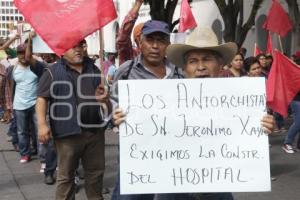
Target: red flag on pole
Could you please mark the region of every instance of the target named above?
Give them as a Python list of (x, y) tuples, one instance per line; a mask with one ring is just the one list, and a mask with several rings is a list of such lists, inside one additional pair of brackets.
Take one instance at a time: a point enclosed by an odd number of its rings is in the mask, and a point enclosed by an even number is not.
[(267, 82), (266, 88), (267, 96), (267, 103), (270, 108), (274, 111), (279, 113), (284, 116), (287, 116), (288, 112), (288, 106), (293, 99), (300, 90), (300, 66), (291, 61), (288, 57), (284, 56), (280, 51), (274, 50), (273, 53), (274, 61), (271, 68)]
[(267, 41), (266, 54), (272, 54), (273, 52), (272, 37), (269, 31), (268, 33), (268, 37)]
[(256, 42), (254, 48), (254, 52), (253, 56), (256, 57), (258, 55), (262, 53), (262, 52), (259, 48)]
[(273, 0), (273, 2), (268, 14), (266, 20), (263, 25), (263, 28), (276, 33), (283, 37), (292, 29), (293, 25), (288, 15), (277, 0)]
[(181, 5), (180, 17), (179, 28), (179, 32), (184, 32), (189, 29), (195, 28), (197, 25), (196, 21), (194, 17), (191, 9), (187, 0), (182, 0)]
[(22, 13), (26, 20), (56, 54), (61, 55), (66, 51), (74, 46), (87, 36), (110, 22), (117, 17), (114, 5), (113, 0), (87, 0), (89, 1), (81, 0), (36, 0), (32, 1), (28, 0), (14, 0), (15, 5), (20, 11)]

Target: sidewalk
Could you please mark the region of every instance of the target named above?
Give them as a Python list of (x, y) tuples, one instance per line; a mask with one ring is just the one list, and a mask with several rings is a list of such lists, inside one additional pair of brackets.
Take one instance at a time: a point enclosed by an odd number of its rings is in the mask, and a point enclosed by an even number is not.
[[(6, 134), (8, 126), (4, 124), (0, 123), (0, 200), (51, 200), (55, 199), (55, 185), (51, 186), (44, 184), (44, 175), (39, 172), (40, 168), (40, 164), (35, 155), (32, 161), (27, 164), (19, 164), (19, 154), (14, 151), (10, 143), (6, 141)], [(105, 200), (109, 200), (114, 186), (117, 169), (117, 150), (118, 138), (116, 134), (107, 131), (106, 136), (106, 170), (104, 180), (104, 188), (108, 189), (109, 193), (104, 195)], [(84, 190), (83, 180), (80, 180), (79, 191), (76, 195), (76, 199), (83, 200), (87, 200)]]
[[(54, 200), (55, 186), (49, 186), (44, 184), (44, 178), (43, 174), (39, 173), (40, 166), (38, 160), (34, 160), (27, 164), (19, 164), (19, 154), (13, 151), (11, 144), (6, 141), (6, 134), (7, 125), (0, 124), (0, 200)], [(248, 193), (234, 193), (235, 200), (298, 200), (300, 196), (300, 152), (296, 152), (295, 154), (287, 154), (281, 149), (282, 143), (286, 133), (278, 133), (270, 136), (270, 144), (273, 146), (270, 148), (271, 170), (271, 174), (277, 178), (277, 180), (272, 182), (272, 192)], [(104, 194), (105, 200), (109, 200), (115, 181), (118, 164), (117, 162), (118, 150), (116, 144), (118, 144), (118, 139), (116, 135), (108, 131), (106, 134), (106, 169), (104, 181), (104, 188), (108, 188), (110, 193)], [(76, 199), (81, 200), (86, 200), (83, 185), (83, 180), (81, 180), (79, 192), (76, 196)]]

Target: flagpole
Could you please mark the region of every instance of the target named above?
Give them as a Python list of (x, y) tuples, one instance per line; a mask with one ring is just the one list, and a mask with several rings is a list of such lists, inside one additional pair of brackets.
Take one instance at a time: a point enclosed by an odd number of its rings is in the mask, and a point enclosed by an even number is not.
[(280, 48), (280, 50), (283, 54), (283, 47), (281, 37), (279, 34), (278, 37)]
[(103, 30), (102, 27), (99, 31), (99, 43), (100, 45), (99, 58), (101, 73), (101, 86), (104, 86), (104, 81), (105, 83), (104, 78), (105, 80), (104, 69), (104, 64), (103, 66), (104, 60), (104, 43), (103, 34)]

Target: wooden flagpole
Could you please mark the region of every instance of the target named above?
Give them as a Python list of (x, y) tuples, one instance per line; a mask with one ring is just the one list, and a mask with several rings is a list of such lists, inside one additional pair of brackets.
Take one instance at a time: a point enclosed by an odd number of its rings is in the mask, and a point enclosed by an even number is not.
[(254, 58), (256, 55), (256, 51), (257, 45), (255, 41), (253, 54)]
[(281, 36), (277, 34), (278, 36), (279, 43), (280, 49), (280, 50), (283, 54), (283, 47), (282, 43)]
[(103, 30), (102, 27), (99, 31), (99, 42), (100, 46), (99, 57), (100, 64), (101, 74), (101, 86), (104, 86), (105, 81), (104, 78), (105, 80), (104, 69), (104, 64), (103, 66), (104, 60), (104, 43), (103, 34)]

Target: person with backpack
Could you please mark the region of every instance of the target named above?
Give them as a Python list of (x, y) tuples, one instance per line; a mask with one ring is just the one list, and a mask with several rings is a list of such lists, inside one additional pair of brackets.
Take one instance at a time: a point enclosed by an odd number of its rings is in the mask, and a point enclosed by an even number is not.
[[(168, 24), (162, 21), (152, 20), (148, 20), (144, 25), (142, 29), (142, 34), (140, 40), (140, 47), (141, 53), (137, 57), (132, 60), (127, 61), (120, 66), (114, 78), (112, 92), (112, 98), (117, 101), (117, 84), (118, 80), (124, 80), (147, 79), (170, 79), (183, 78), (181, 71), (166, 58), (166, 49), (170, 43), (170, 33)], [(120, 183), (118, 178), (112, 197), (112, 200), (121, 200), (125, 199), (127, 200), (132, 199), (151, 200), (154, 198), (154, 194), (128, 195), (120, 195)]]
[[(237, 52), (237, 47), (235, 43), (218, 44), (217, 38), (211, 29), (201, 28), (203, 29), (196, 28), (187, 38), (184, 44), (176, 44), (168, 45), (164, 50), (165, 55), (167, 55), (168, 62), (173, 63), (174, 69), (176, 69), (175, 65), (181, 68), (186, 78), (216, 78), (220, 76), (220, 72), (224, 63), (229, 63)], [(212, 200), (233, 200), (233, 195), (230, 193), (188, 193), (159, 194), (155, 196), (154, 194), (118, 195), (115, 194), (119, 189), (117, 184), (111, 200), (151, 200), (155, 199), (160, 200), (195, 200), (199, 199)], [(138, 68), (134, 64), (128, 76), (128, 67), (121, 71), (122, 66), (117, 74), (117, 78), (122, 79), (122, 72), (125, 74), (127, 79), (155, 79), (152, 77), (147, 78), (148, 69), (144, 75), (141, 72), (142, 67)], [(271, 133), (274, 128), (274, 118), (270, 115), (265, 115), (262, 120), (262, 124), (263, 128), (267, 133)], [(115, 125), (119, 125), (125, 121), (126, 115), (121, 109), (114, 110), (113, 118)], [(146, 52), (151, 51), (151, 49), (158, 45), (158, 40), (154, 46), (143, 45), (144, 36), (143, 35), (141, 41), (142, 52), (143, 54), (143, 47), (147, 47)], [(147, 21), (142, 31), (148, 33)], [(173, 76), (166, 78), (183, 78), (183, 76), (178, 77), (174, 73)], [(133, 74), (132, 72), (134, 69), (138, 71)], [(139, 63), (144, 63), (143, 59)], [(143, 68), (147, 69), (147, 66)]]

